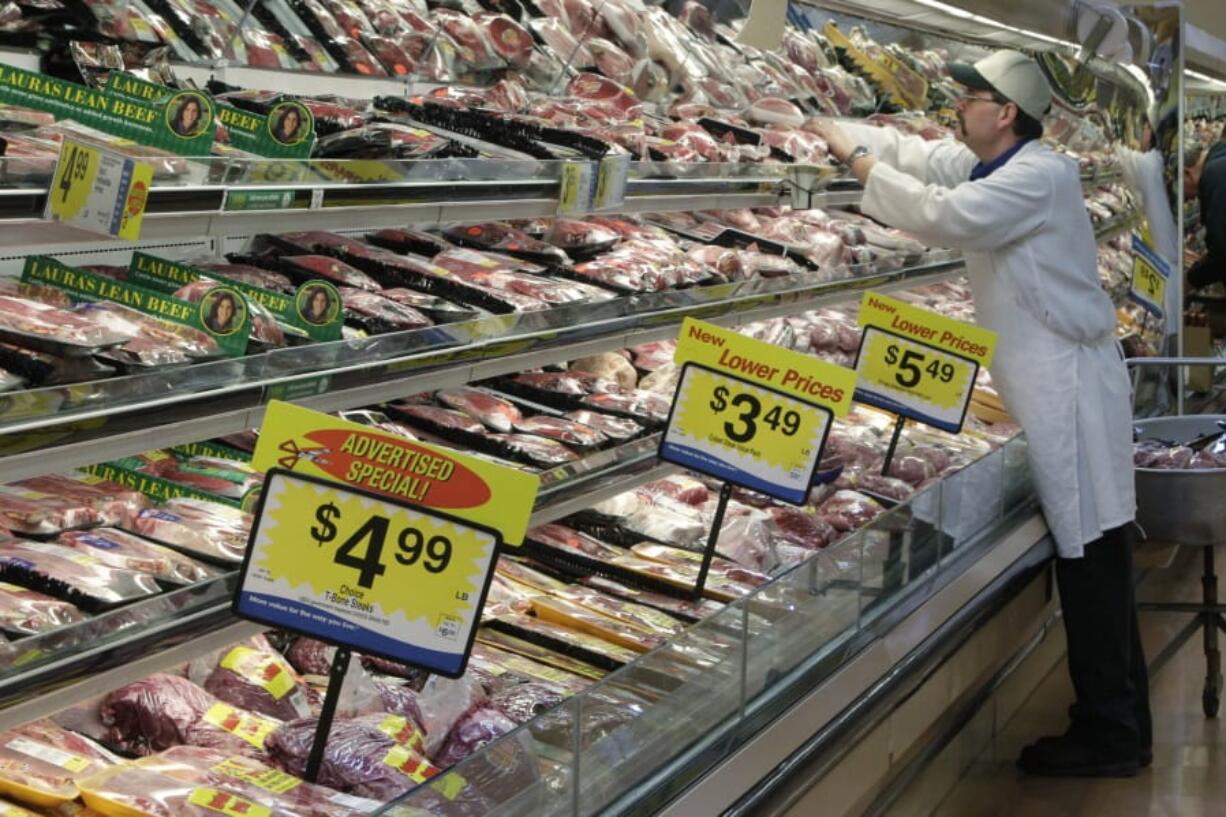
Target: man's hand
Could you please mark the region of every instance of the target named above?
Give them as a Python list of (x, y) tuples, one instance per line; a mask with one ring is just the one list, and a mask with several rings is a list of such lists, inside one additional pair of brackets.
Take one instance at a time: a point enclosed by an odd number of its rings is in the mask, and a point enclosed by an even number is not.
[(831, 119), (823, 118), (818, 118), (807, 121), (805, 129), (821, 137), (826, 141), (831, 155), (840, 162), (844, 162), (856, 146), (855, 142), (845, 130)]

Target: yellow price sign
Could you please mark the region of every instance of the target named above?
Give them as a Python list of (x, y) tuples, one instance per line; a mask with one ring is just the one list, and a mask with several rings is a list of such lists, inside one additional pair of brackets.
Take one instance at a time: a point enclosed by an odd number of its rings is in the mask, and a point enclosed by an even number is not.
[(743, 487), (800, 505), (806, 500), (833, 415), (831, 409), (695, 363), (685, 364), (672, 414), (660, 448), (660, 458)]
[(1133, 255), (1133, 271), (1130, 291), (1130, 295), (1148, 311), (1159, 317), (1165, 315), (1166, 290), (1169, 274), (1166, 263), (1159, 257), (1142, 235), (1134, 234), (1132, 243)]
[(856, 397), (859, 401), (955, 433), (961, 430), (979, 368), (977, 361), (874, 326), (864, 329), (855, 369), (859, 375)]
[(63, 143), (47, 198), (45, 217), (82, 229), (134, 241), (139, 237), (154, 171), (150, 164), (67, 138)]
[(563, 163), (560, 173), (560, 185), (557, 211), (558, 215), (569, 215), (581, 213), (589, 208), (592, 198), (592, 168), (589, 162), (572, 161)]
[(435, 511), (387, 499), (385, 495), (275, 468), (269, 472), (249, 544), (233, 606), (238, 616), (453, 677), (463, 674), (501, 538), (496, 530)]

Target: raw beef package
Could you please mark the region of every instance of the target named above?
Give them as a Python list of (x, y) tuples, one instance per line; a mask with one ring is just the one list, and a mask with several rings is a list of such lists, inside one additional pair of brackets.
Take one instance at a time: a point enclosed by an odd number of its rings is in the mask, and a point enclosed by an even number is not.
[[(312, 692), (285, 659), (271, 647), (262, 636), (253, 640), (252, 646), (238, 645), (224, 651), (203, 680), (204, 689), (226, 703), (283, 721), (312, 715), (310, 703)], [(193, 661), (192, 677), (209, 670), (208, 666), (197, 667)]]
[(168, 501), (158, 508), (144, 510), (133, 522), (130, 531), (210, 560), (225, 563), (237, 563), (242, 561), (252, 520), (249, 514), (225, 505), (196, 499), (179, 498)]
[(85, 620), (85, 616), (75, 605), (16, 585), (0, 582), (0, 630), (17, 635), (31, 635)]
[(225, 789), (203, 787), (139, 766), (128, 765), (112, 767), (81, 782), (81, 798), (88, 807), (99, 814), (132, 817), (216, 817), (220, 815), (266, 815), (270, 817), (291, 817), (289, 812), (261, 805)]
[(221, 571), (204, 565), (171, 549), (115, 528), (97, 528), (86, 531), (65, 532), (58, 537), (57, 542), (91, 556), (110, 566), (150, 574), (160, 582), (172, 585), (188, 585), (221, 575)]
[(98, 773), (119, 762), (117, 758), (84, 738), (45, 721), (37, 721), (0, 735), (0, 793), (29, 805), (48, 808), (76, 798), (81, 778)]
[(0, 542), (0, 579), (60, 598), (91, 612), (96, 612), (121, 604), (154, 595), (160, 590), (153, 576), (108, 566), (99, 560), (63, 545), (14, 539)]

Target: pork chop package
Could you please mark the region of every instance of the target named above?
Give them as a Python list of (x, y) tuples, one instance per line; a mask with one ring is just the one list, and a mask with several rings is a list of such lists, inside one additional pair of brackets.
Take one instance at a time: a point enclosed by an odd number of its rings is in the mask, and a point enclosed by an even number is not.
[(273, 649), (264, 637), (257, 637), (249, 644), (238, 645), (222, 650), (219, 655), (212, 655), (193, 661), (189, 669), (189, 677), (203, 684), (204, 689), (222, 701), (243, 709), (284, 721), (310, 716), (312, 692), (288, 661)]
[(187, 498), (175, 498), (158, 507), (142, 511), (132, 523), (131, 532), (211, 560), (227, 563), (242, 562), (252, 521), (251, 515), (231, 507), (217, 503)]
[(0, 582), (0, 630), (17, 635), (32, 635), (86, 620), (85, 616), (75, 605), (17, 585)]
[(63, 599), (83, 609), (93, 612), (157, 594), (159, 587), (153, 577), (146, 574), (110, 567), (97, 559), (73, 549), (57, 544), (10, 539), (0, 544), (0, 579)]
[[(319, 784), (344, 792), (385, 802), (392, 800), (437, 774), (439, 770), (414, 747), (421, 743), (410, 730), (394, 727), (383, 714), (349, 719), (338, 719), (333, 722), (318, 779)], [(268, 739), (267, 746), (276, 766), (297, 777), (304, 774), (318, 723), (315, 718), (294, 720), (278, 728)]]
[(90, 503), (48, 493), (18, 484), (0, 486), (0, 525), (13, 532), (36, 536), (48, 536), (67, 530), (103, 524), (105, 520)]
[(88, 807), (99, 814), (128, 817), (214, 817), (218, 814), (229, 815), (263, 814), (269, 817), (291, 817), (290, 812), (260, 804), (239, 795), (228, 788), (203, 787), (135, 764), (110, 768), (81, 782), (81, 798)]
[(91, 556), (111, 566), (149, 574), (162, 583), (173, 585), (189, 585), (221, 575), (221, 571), (207, 566), (171, 549), (115, 528), (97, 528), (86, 531), (73, 531), (60, 534), (56, 542)]
[(186, 746), (179, 746), (137, 761), (137, 766), (198, 786), (222, 788), (269, 808), (276, 808), (298, 817), (351, 817), (371, 813), (382, 805), (378, 802), (341, 794), (325, 787), (309, 783), (249, 757), (228, 754), (220, 750)]
[(266, 757), (264, 750), (267, 737), (280, 726), (280, 722), (222, 702), (203, 688), (182, 676), (159, 673), (115, 690), (103, 698), (98, 712), (106, 731), (102, 737), (105, 742), (131, 754), (145, 756), (174, 746), (187, 745), (218, 749), (259, 759)]

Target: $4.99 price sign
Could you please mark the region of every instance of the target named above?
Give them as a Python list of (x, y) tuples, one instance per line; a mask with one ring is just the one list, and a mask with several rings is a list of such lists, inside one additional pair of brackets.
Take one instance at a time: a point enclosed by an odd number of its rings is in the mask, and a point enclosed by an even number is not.
[(833, 415), (847, 412), (856, 379), (851, 371), (702, 322), (688, 320), (684, 323), (675, 359), (684, 366), (676, 398), (660, 450), (660, 458), (740, 486), (797, 504), (806, 500)]
[(153, 174), (152, 165), (69, 139), (62, 143), (59, 159), (48, 194), (45, 217), (83, 229), (129, 240), (138, 240)]
[(870, 292), (865, 294), (860, 313), (860, 324), (864, 327), (856, 367), (860, 378), (856, 391), (856, 400), (954, 433), (961, 430), (980, 366), (990, 362), (995, 347), (995, 334), (980, 327), (951, 319), (892, 298)]
[(497, 531), (432, 510), (408, 505), (368, 491), (275, 468), (268, 474), (234, 602), (234, 611), (242, 617), (453, 677), (463, 674), (501, 539)]

